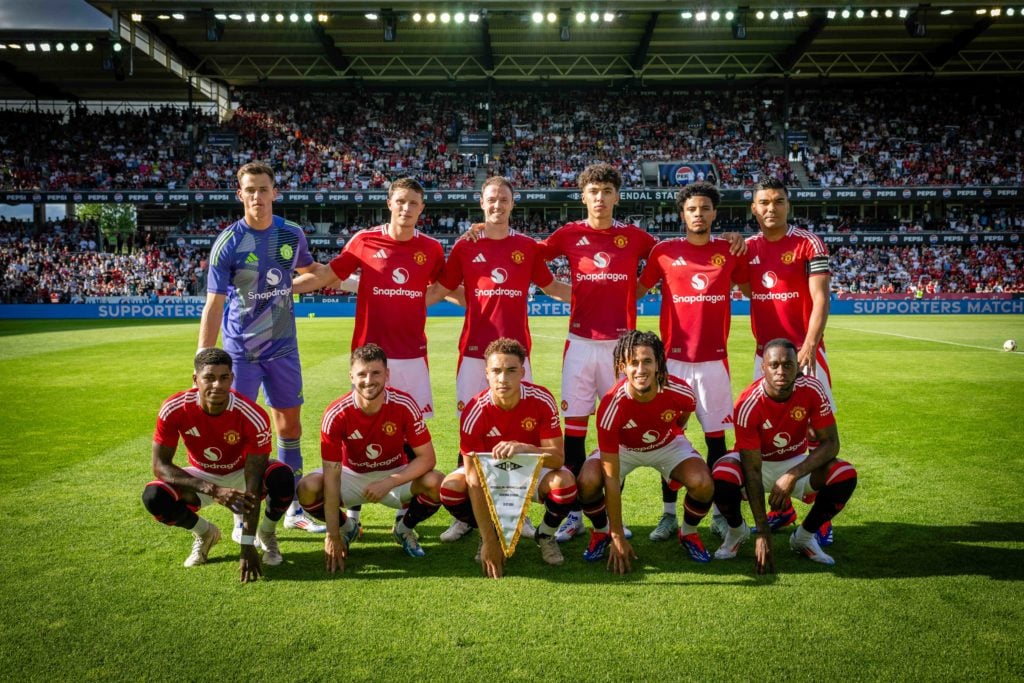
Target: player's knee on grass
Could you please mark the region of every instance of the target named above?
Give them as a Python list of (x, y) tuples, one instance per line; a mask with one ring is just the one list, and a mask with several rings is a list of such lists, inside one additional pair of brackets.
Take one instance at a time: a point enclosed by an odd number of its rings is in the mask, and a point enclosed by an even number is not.
[(177, 492), (169, 485), (161, 481), (152, 481), (145, 486), (142, 496), (142, 502), (147, 510), (157, 521), (170, 526), (179, 526), (190, 530), (199, 521), (195, 511), (199, 506), (190, 506), (185, 503)]

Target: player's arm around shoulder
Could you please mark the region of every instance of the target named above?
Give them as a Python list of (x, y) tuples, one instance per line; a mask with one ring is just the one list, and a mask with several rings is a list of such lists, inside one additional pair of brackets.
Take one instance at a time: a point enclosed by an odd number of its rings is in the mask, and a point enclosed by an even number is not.
[[(328, 287), (341, 288), (342, 282), (329, 265), (316, 262), (303, 268), (295, 270), (300, 274), (292, 281), (292, 293), (301, 294), (310, 293)], [(354, 291), (349, 288), (345, 291)]]

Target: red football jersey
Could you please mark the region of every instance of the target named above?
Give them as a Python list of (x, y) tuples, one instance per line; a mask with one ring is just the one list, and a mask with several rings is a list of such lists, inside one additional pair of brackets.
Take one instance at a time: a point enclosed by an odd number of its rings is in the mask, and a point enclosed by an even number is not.
[(763, 460), (774, 461), (783, 460), (805, 453), (808, 447), (807, 438), (808, 425), (818, 430), (836, 423), (830, 403), (820, 382), (815, 377), (801, 376), (797, 378), (793, 393), (787, 401), (779, 402), (772, 399), (765, 393), (763, 378), (755, 381), (741, 394), (735, 405), (735, 449), (760, 450)]
[(446, 289), (453, 289), (464, 283), (466, 303), (466, 313), (459, 345), (460, 356), (483, 358), (483, 353), (489, 343), (503, 337), (514, 339), (525, 345), (528, 353), (532, 347), (528, 323), (528, 298), (531, 280), (541, 287), (547, 287), (554, 279), (540, 254), (540, 247), (536, 241), (511, 229), (507, 238), (497, 240), (483, 238), (475, 242), (466, 239), (458, 240), (453, 247), (439, 281)]
[(460, 452), (464, 454), (472, 452), (489, 452), (498, 443), (505, 441), (515, 441), (540, 446), (542, 439), (559, 438), (562, 434), (557, 405), (552, 394), (544, 387), (523, 381), (520, 390), (520, 400), (512, 410), (505, 410), (494, 404), (488, 389), (472, 398), (462, 413), (460, 423)]
[(207, 414), (199, 405), (199, 389), (193, 388), (175, 394), (164, 402), (159, 412), (154, 435), (154, 442), (170, 448), (176, 448), (180, 438), (185, 442), (189, 464), (210, 474), (223, 475), (243, 469), (247, 454), (263, 455), (271, 453), (271, 435), (268, 414), (258, 405), (232, 389), (225, 411), (215, 416)]
[(598, 440), (600, 451), (610, 453), (618, 453), (620, 447), (639, 452), (651, 451), (663, 447), (683, 432), (685, 421), (696, 408), (695, 394), (690, 386), (680, 378), (669, 376), (667, 385), (659, 389), (653, 400), (646, 402), (637, 401), (628, 394), (625, 378), (621, 379), (602, 399), (597, 412)]
[(762, 233), (746, 239), (751, 293), (751, 325), (759, 355), (767, 342), (776, 338), (787, 338), (799, 347), (804, 341), (813, 304), (810, 296), (809, 281), (810, 277), (829, 277), (829, 251), (819, 236), (807, 230), (791, 227), (779, 241), (769, 242)]
[(731, 289), (733, 283), (746, 283), (749, 278), (745, 256), (739, 257), (730, 254), (728, 241), (713, 237), (707, 245), (695, 245), (682, 238), (659, 242), (653, 249), (640, 279), (641, 284), (649, 289), (661, 281), (662, 305), (660, 319), (660, 330), (668, 358), (691, 363), (719, 360), (727, 357), (727, 343), (731, 320)]
[(369, 472), (394, 469), (408, 463), (403, 446), (407, 441), (413, 449), (429, 442), (431, 437), (414, 399), (406, 393), (386, 386), (384, 403), (376, 414), (368, 415), (358, 407), (352, 391), (332, 402), (325, 411), (321, 425), (321, 456), (324, 461), (342, 462), (345, 467), (357, 472)]
[(648, 257), (656, 239), (636, 226), (615, 221), (609, 229), (598, 230), (592, 227), (584, 220), (565, 224), (542, 242), (544, 257), (548, 260), (565, 255), (569, 261), (572, 287), (569, 332), (581, 337), (599, 340), (617, 339), (625, 330), (634, 329), (636, 324), (636, 289), (639, 261)]
[(355, 322), (351, 348), (356, 348), (370, 342), (380, 345), (391, 359), (422, 358), (427, 354), (425, 296), (428, 286), (438, 278), (444, 266), (444, 251), (439, 242), (416, 231), (409, 241), (399, 241), (390, 237), (387, 224), (359, 231), (346, 245), (342, 253), (330, 262), (330, 267), (342, 281), (360, 269)]

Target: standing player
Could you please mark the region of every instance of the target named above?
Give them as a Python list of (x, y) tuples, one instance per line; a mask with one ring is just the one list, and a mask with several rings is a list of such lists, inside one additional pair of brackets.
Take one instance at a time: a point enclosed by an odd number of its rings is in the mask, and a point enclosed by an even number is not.
[[(710, 235), (720, 197), (718, 189), (708, 182), (695, 182), (678, 191), (676, 204), (686, 228), (685, 238), (662, 241), (654, 247), (640, 279), (641, 295), (661, 281), (662, 304), (659, 329), (666, 348), (668, 373), (687, 382), (696, 394), (696, 415), (702, 426), (707, 447), (707, 464), (710, 469), (726, 451), (725, 431), (732, 429), (732, 399), (727, 347), (731, 318), (731, 291), (733, 283), (748, 282), (746, 257), (732, 255), (728, 241)], [(663, 480), (663, 499), (665, 507), (660, 521), (650, 535), (651, 541), (662, 541), (672, 537), (678, 529), (676, 514), (676, 492)], [(724, 536), (725, 520), (716, 514), (711, 528)]]
[[(440, 506), (439, 487), (444, 475), (434, 469), (436, 457), (429, 433), (413, 397), (388, 385), (389, 375), (388, 360), (381, 346), (370, 343), (354, 349), (350, 358), (350, 378), (354, 389), (329, 405), (324, 414), (321, 427), (321, 451), (324, 469), (303, 477), (299, 487), (300, 500), (309, 513), (326, 522), (327, 528), (324, 550), (326, 567), (329, 572), (342, 571), (350, 542), (358, 535), (358, 526), (354, 520), (346, 518), (342, 505), (360, 505), (364, 502), (380, 503), (396, 509), (409, 508), (404, 516), (396, 521), (392, 534), (409, 557), (423, 557), (425, 553), (418, 542), (414, 527), (435, 513)], [(405, 451), (407, 444), (417, 456), (409, 463)]]
[[(547, 389), (523, 380), (527, 356), (525, 346), (513, 339), (502, 338), (492, 341), (485, 350), (487, 389), (470, 400), (461, 416), (460, 451), (463, 457), (472, 457), (473, 453), (490, 452), (494, 458), (510, 457), (520, 453), (544, 453), (534, 501), (544, 503), (546, 512), (535, 536), (543, 561), (551, 565), (560, 565), (565, 561), (553, 535), (576, 499), (576, 482), (571, 472), (564, 467), (563, 443), (557, 408), (553, 397)], [(474, 466), (458, 468), (444, 479), (441, 492), (443, 502), (453, 517), (480, 530), (481, 542), (478, 558), (487, 577), (499, 578), (503, 574), (504, 556), (486, 505), (485, 493)]]
[(683, 427), (696, 406), (695, 394), (685, 382), (668, 374), (664, 346), (656, 334), (631, 330), (621, 336), (614, 351), (615, 369), (626, 376), (603, 397), (597, 413), (599, 452), (587, 459), (579, 478), (580, 502), (593, 527), (589, 548), (583, 553), (586, 561), (598, 561), (611, 545), (608, 567), (616, 573), (628, 573), (636, 556), (623, 530), (620, 490), (628, 474), (638, 467), (645, 466), (658, 470), (665, 481), (687, 489), (684, 501), (684, 520), (679, 531), (679, 541), (694, 561), (707, 563), (710, 559), (697, 531), (697, 526), (710, 509), (714, 493), (714, 485), (708, 467), (683, 434)]
[[(589, 417), (594, 411), (595, 403), (611, 389), (616, 380), (612, 353), (621, 334), (635, 327), (638, 266), (641, 260), (647, 257), (655, 243), (655, 238), (636, 226), (614, 220), (613, 209), (619, 200), (622, 177), (618, 170), (608, 164), (600, 163), (586, 167), (577, 180), (587, 211), (587, 219), (563, 225), (541, 243), (547, 260), (562, 256), (568, 257), (571, 280), (571, 302), (568, 338), (564, 349), (561, 391), (561, 407), (565, 420), (565, 457), (567, 466), (578, 477), (586, 456), (586, 439)], [(582, 515), (577, 509), (570, 513), (558, 534), (559, 542), (570, 540), (583, 530)]]
[[(530, 361), (531, 341), (527, 316), (530, 284), (535, 283), (545, 292), (557, 298), (569, 299), (569, 285), (556, 280), (546, 266), (536, 241), (510, 228), (509, 221), (514, 204), (514, 192), (511, 184), (505, 177), (495, 176), (485, 181), (481, 190), (481, 205), (485, 219), (482, 230), (472, 238), (457, 240), (448, 258), (446, 267), (439, 281), (443, 291), (450, 292), (464, 284), (466, 312), (459, 344), (459, 357), (456, 384), (457, 411), (459, 415), (472, 398), (488, 388), (484, 351), (492, 341), (501, 338), (514, 339), (525, 347), (527, 356), (524, 362), (524, 379), (532, 381)], [(470, 530), (468, 525), (455, 518), (449, 529), (441, 534), (441, 541), (454, 542)], [(524, 526), (522, 535), (532, 538), (534, 530), (532, 526)]]
[[(237, 172), (239, 187), (236, 193), (244, 208), (244, 217), (223, 230), (211, 248), (206, 302), (201, 317), (198, 344), (200, 350), (216, 346), (218, 334), (222, 333), (224, 348), (234, 360), (235, 390), (255, 401), (261, 388), (274, 421), (278, 459), (293, 470), (297, 482), (302, 473), (300, 409), (303, 402), (301, 366), (298, 351), (292, 293), (292, 272), (309, 273), (314, 265), (302, 227), (272, 214), (272, 204), (277, 195), (273, 169), (265, 164), (254, 162), (243, 165)], [(294, 504), (285, 518), (285, 527), (321, 533), (325, 530), (302, 514), (301, 508)]]
[[(361, 273), (358, 286), (355, 323), (351, 346), (353, 350), (368, 343), (379, 344), (388, 356), (391, 385), (411, 395), (425, 419), (433, 416), (433, 403), (427, 359), (426, 307), (441, 299), (440, 287), (435, 285), (428, 297), (428, 288), (436, 281), (444, 266), (444, 250), (438, 241), (420, 233), (415, 226), (425, 207), (423, 188), (414, 178), (402, 178), (392, 183), (388, 193), (389, 223), (359, 231), (345, 246), (344, 250), (327, 265), (315, 264), (313, 274), (296, 278), (295, 290), (303, 293), (326, 287), (336, 287), (358, 269)], [(360, 511), (354, 508), (350, 513), (358, 527)], [(410, 447), (406, 455), (414, 455)]]
[(335, 287), (359, 269), (361, 273), (358, 286), (355, 324), (351, 345), (352, 351), (368, 343), (380, 345), (387, 354), (392, 385), (413, 396), (423, 416), (428, 418), (433, 416), (433, 403), (427, 361), (426, 306), (441, 299), (436, 286), (428, 299), (428, 289), (438, 278), (444, 266), (444, 251), (439, 241), (418, 232), (416, 224), (425, 207), (423, 188), (414, 178), (404, 178), (394, 181), (389, 189), (387, 204), (390, 211), (390, 222), (360, 231), (345, 245), (343, 252), (327, 265), (313, 264), (314, 273), (296, 279), (295, 290), (304, 293), (327, 287)]
[[(769, 503), (774, 510), (790, 503), (792, 495), (814, 504), (790, 539), (791, 548), (817, 562), (828, 565), (834, 564), (833, 558), (822, 551), (816, 532), (842, 510), (856, 488), (857, 474), (852, 465), (836, 458), (839, 451), (839, 435), (829, 400), (823, 386), (816, 378), (800, 375), (798, 349), (790, 340), (781, 338), (768, 341), (762, 349), (762, 377), (749, 386), (737, 401), (735, 411), (737, 453), (730, 453), (720, 459), (714, 470), (717, 504), (730, 525), (723, 544), (715, 553), (716, 559), (732, 559), (750, 533), (740, 514), (741, 490), (745, 482), (756, 530), (755, 560), (757, 573), (774, 572), (771, 533), (764, 505), (765, 489), (770, 488)], [(808, 435), (813, 428), (817, 443), (808, 453)]]
[[(292, 501), (294, 486), (291, 469), (279, 461), (267, 462), (271, 444), (268, 415), (261, 407), (230, 388), (234, 380), (231, 356), (221, 349), (211, 348), (198, 352), (194, 361), (193, 388), (173, 395), (164, 402), (158, 416), (152, 451), (153, 470), (157, 479), (146, 485), (142, 497), (146, 509), (161, 523), (190, 530), (194, 537), (192, 551), (184, 563), (187, 568), (207, 563), (209, 551), (221, 538), (219, 528), (195, 512), (214, 501), (242, 516), (240, 566), (242, 583), (255, 580), (262, 574), (260, 559), (256, 552), (257, 541), (264, 549), (263, 562), (273, 567), (283, 562), (276, 535), (276, 525)], [(190, 466), (182, 468), (172, 462), (180, 438), (185, 442)], [(268, 495), (266, 517), (259, 521), (260, 500), (265, 491)]]
[[(789, 199), (785, 185), (775, 179), (766, 179), (757, 185), (752, 204), (752, 210), (762, 232), (747, 239), (750, 283), (747, 293), (751, 300), (751, 325), (756, 344), (754, 379), (761, 377), (764, 345), (770, 340), (780, 338), (788, 339), (798, 346), (798, 363), (803, 374), (817, 377), (822, 385), (834, 412), (835, 404), (831, 391), (831, 381), (823, 338), (829, 310), (830, 284), (829, 252), (822, 240), (811, 231), (788, 226)], [(769, 513), (769, 525), (773, 531), (795, 523), (798, 518), (791, 504)], [(822, 539), (828, 543), (831, 527), (823, 531)]]

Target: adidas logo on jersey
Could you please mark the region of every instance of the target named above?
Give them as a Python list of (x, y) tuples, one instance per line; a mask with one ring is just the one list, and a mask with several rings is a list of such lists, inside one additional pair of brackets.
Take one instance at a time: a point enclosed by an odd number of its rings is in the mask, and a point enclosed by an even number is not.
[(580, 239), (576, 244), (576, 246), (587, 246), (590, 244), (588, 239), (584, 236), (580, 238)]
[(473, 260), (472, 258), (472, 263), (485, 263), (486, 259), (482, 253), (477, 255)]
[(499, 437), (503, 435), (501, 433), (496, 426), (491, 428), (491, 429), (487, 434), (488, 437)]
[(638, 426), (637, 425), (634, 420), (630, 419), (623, 426), (624, 429), (636, 428)]
[(259, 260), (255, 253), (250, 252), (245, 260), (246, 264), (257, 264)]
[(687, 266), (686, 262), (684, 258), (680, 256), (674, 261), (673, 261), (671, 265), (675, 267), (678, 266)]
[(357, 429), (350, 434), (349, 434), (347, 438), (350, 439), (363, 439), (361, 432)]
[(749, 261), (749, 265), (760, 265), (760, 263), (759, 256), (754, 256), (754, 258)]
[(773, 426), (770, 421), (766, 419), (762, 426), (762, 429), (768, 430), (773, 428)]
[(200, 433), (199, 430), (195, 427), (193, 427), (186, 431), (186, 434), (195, 437), (200, 437)]
[(373, 254), (372, 258), (377, 259), (386, 259), (387, 255), (386, 250), (382, 248)]

